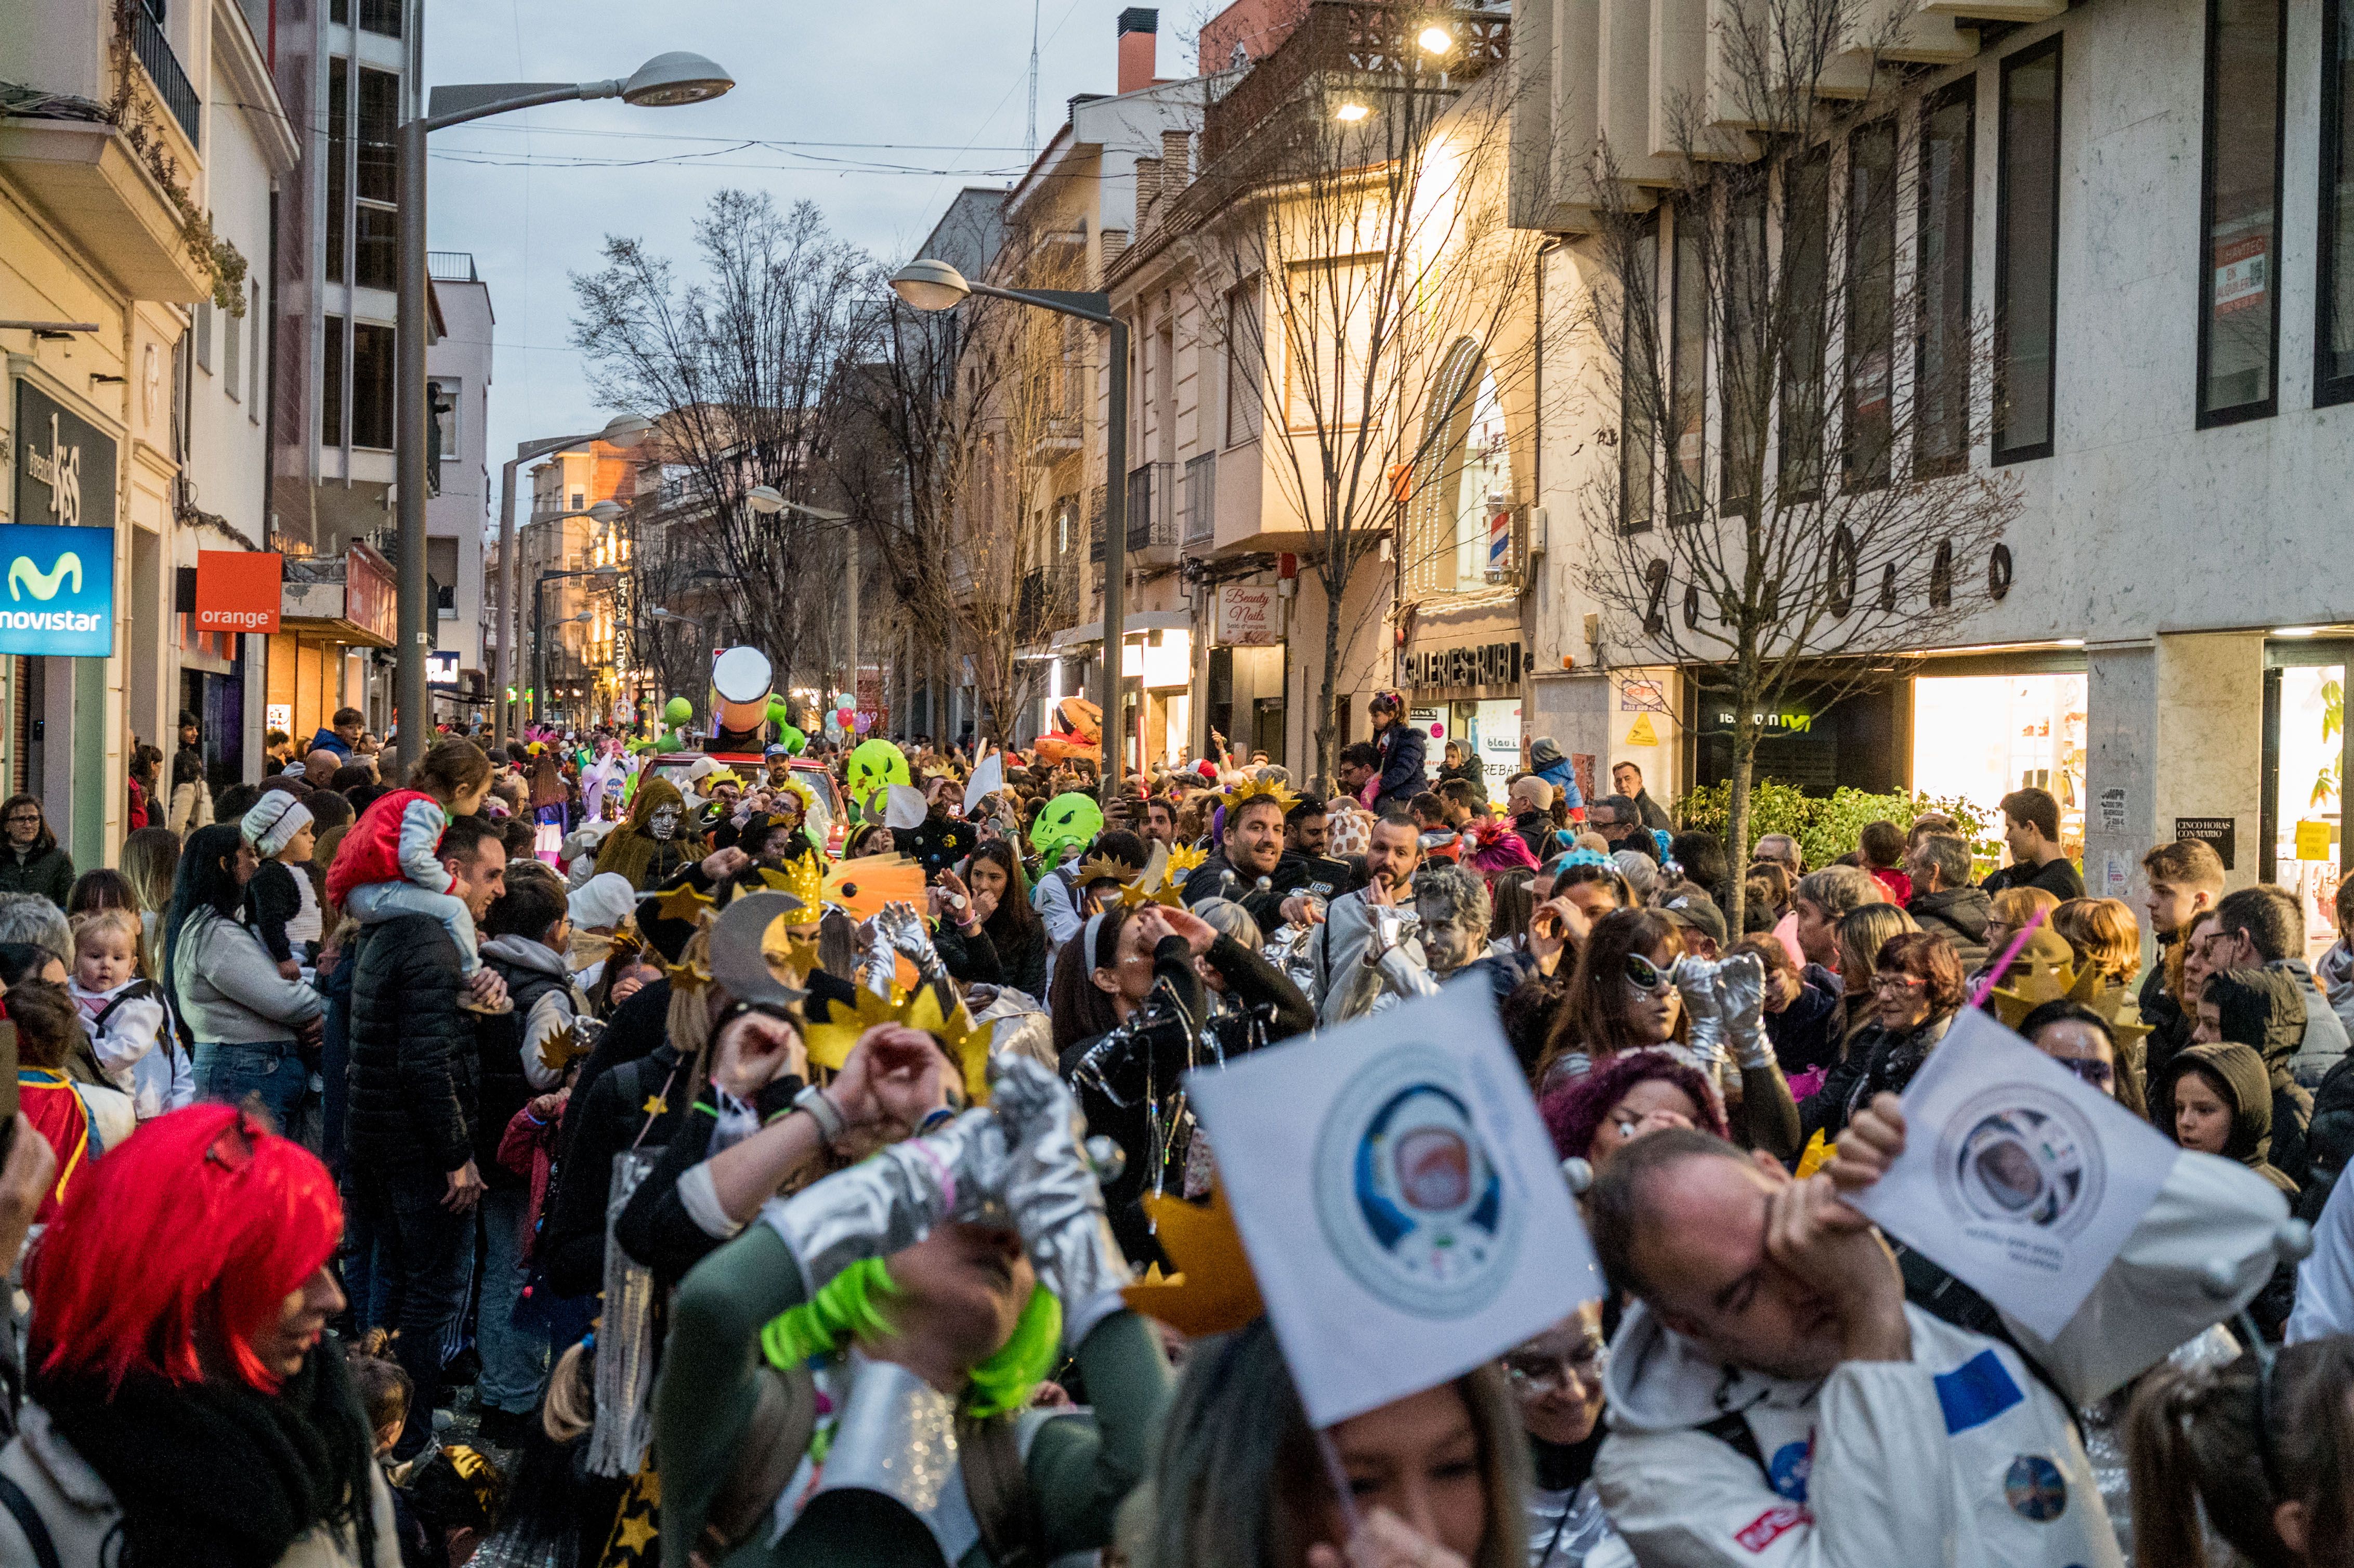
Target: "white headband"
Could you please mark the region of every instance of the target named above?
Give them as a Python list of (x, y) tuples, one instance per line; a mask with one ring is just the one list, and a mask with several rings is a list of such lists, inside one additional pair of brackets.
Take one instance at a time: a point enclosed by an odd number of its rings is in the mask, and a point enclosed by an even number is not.
[(1083, 928), (1083, 956), (1090, 970), (1101, 967), (1097, 952), (1097, 943), (1101, 928), (1108, 911), (1099, 910), (1087, 919)]

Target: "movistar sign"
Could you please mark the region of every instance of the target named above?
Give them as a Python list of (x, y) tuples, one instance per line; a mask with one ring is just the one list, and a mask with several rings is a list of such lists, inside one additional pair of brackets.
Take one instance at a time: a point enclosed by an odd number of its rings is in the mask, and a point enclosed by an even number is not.
[(0, 652), (60, 656), (106, 657), (113, 652), (113, 529), (0, 524), (0, 575), (5, 575), (5, 592), (0, 592)]

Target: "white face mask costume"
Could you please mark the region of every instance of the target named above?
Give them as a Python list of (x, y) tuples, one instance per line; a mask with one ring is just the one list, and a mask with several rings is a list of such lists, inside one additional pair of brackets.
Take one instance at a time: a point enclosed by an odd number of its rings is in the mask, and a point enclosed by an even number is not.
[(666, 804), (656, 809), (649, 820), (649, 830), (655, 841), (666, 842), (673, 837), (680, 819), (681, 810), (676, 805)]

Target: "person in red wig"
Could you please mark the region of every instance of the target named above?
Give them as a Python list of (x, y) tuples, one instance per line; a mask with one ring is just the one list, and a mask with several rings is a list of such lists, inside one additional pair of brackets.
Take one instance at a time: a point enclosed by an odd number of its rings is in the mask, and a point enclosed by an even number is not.
[(120, 1568), (398, 1568), (389, 1493), (372, 1457), (372, 1436), (340, 1354), (320, 1344), (326, 1322), (345, 1303), (329, 1266), (342, 1233), (342, 1212), (333, 1180), (316, 1157), (239, 1107), (203, 1104), (151, 1119), (75, 1183), (26, 1266), (34, 1314), (27, 1356), (27, 1396), (16, 1436), (0, 1455), (0, 1562)]

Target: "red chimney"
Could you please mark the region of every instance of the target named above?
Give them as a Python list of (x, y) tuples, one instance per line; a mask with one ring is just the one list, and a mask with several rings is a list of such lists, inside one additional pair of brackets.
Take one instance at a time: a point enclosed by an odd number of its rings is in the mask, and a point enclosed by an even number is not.
[(1118, 58), (1117, 92), (1124, 94), (1150, 86), (1156, 77), (1158, 9), (1133, 6), (1123, 9), (1118, 19)]

